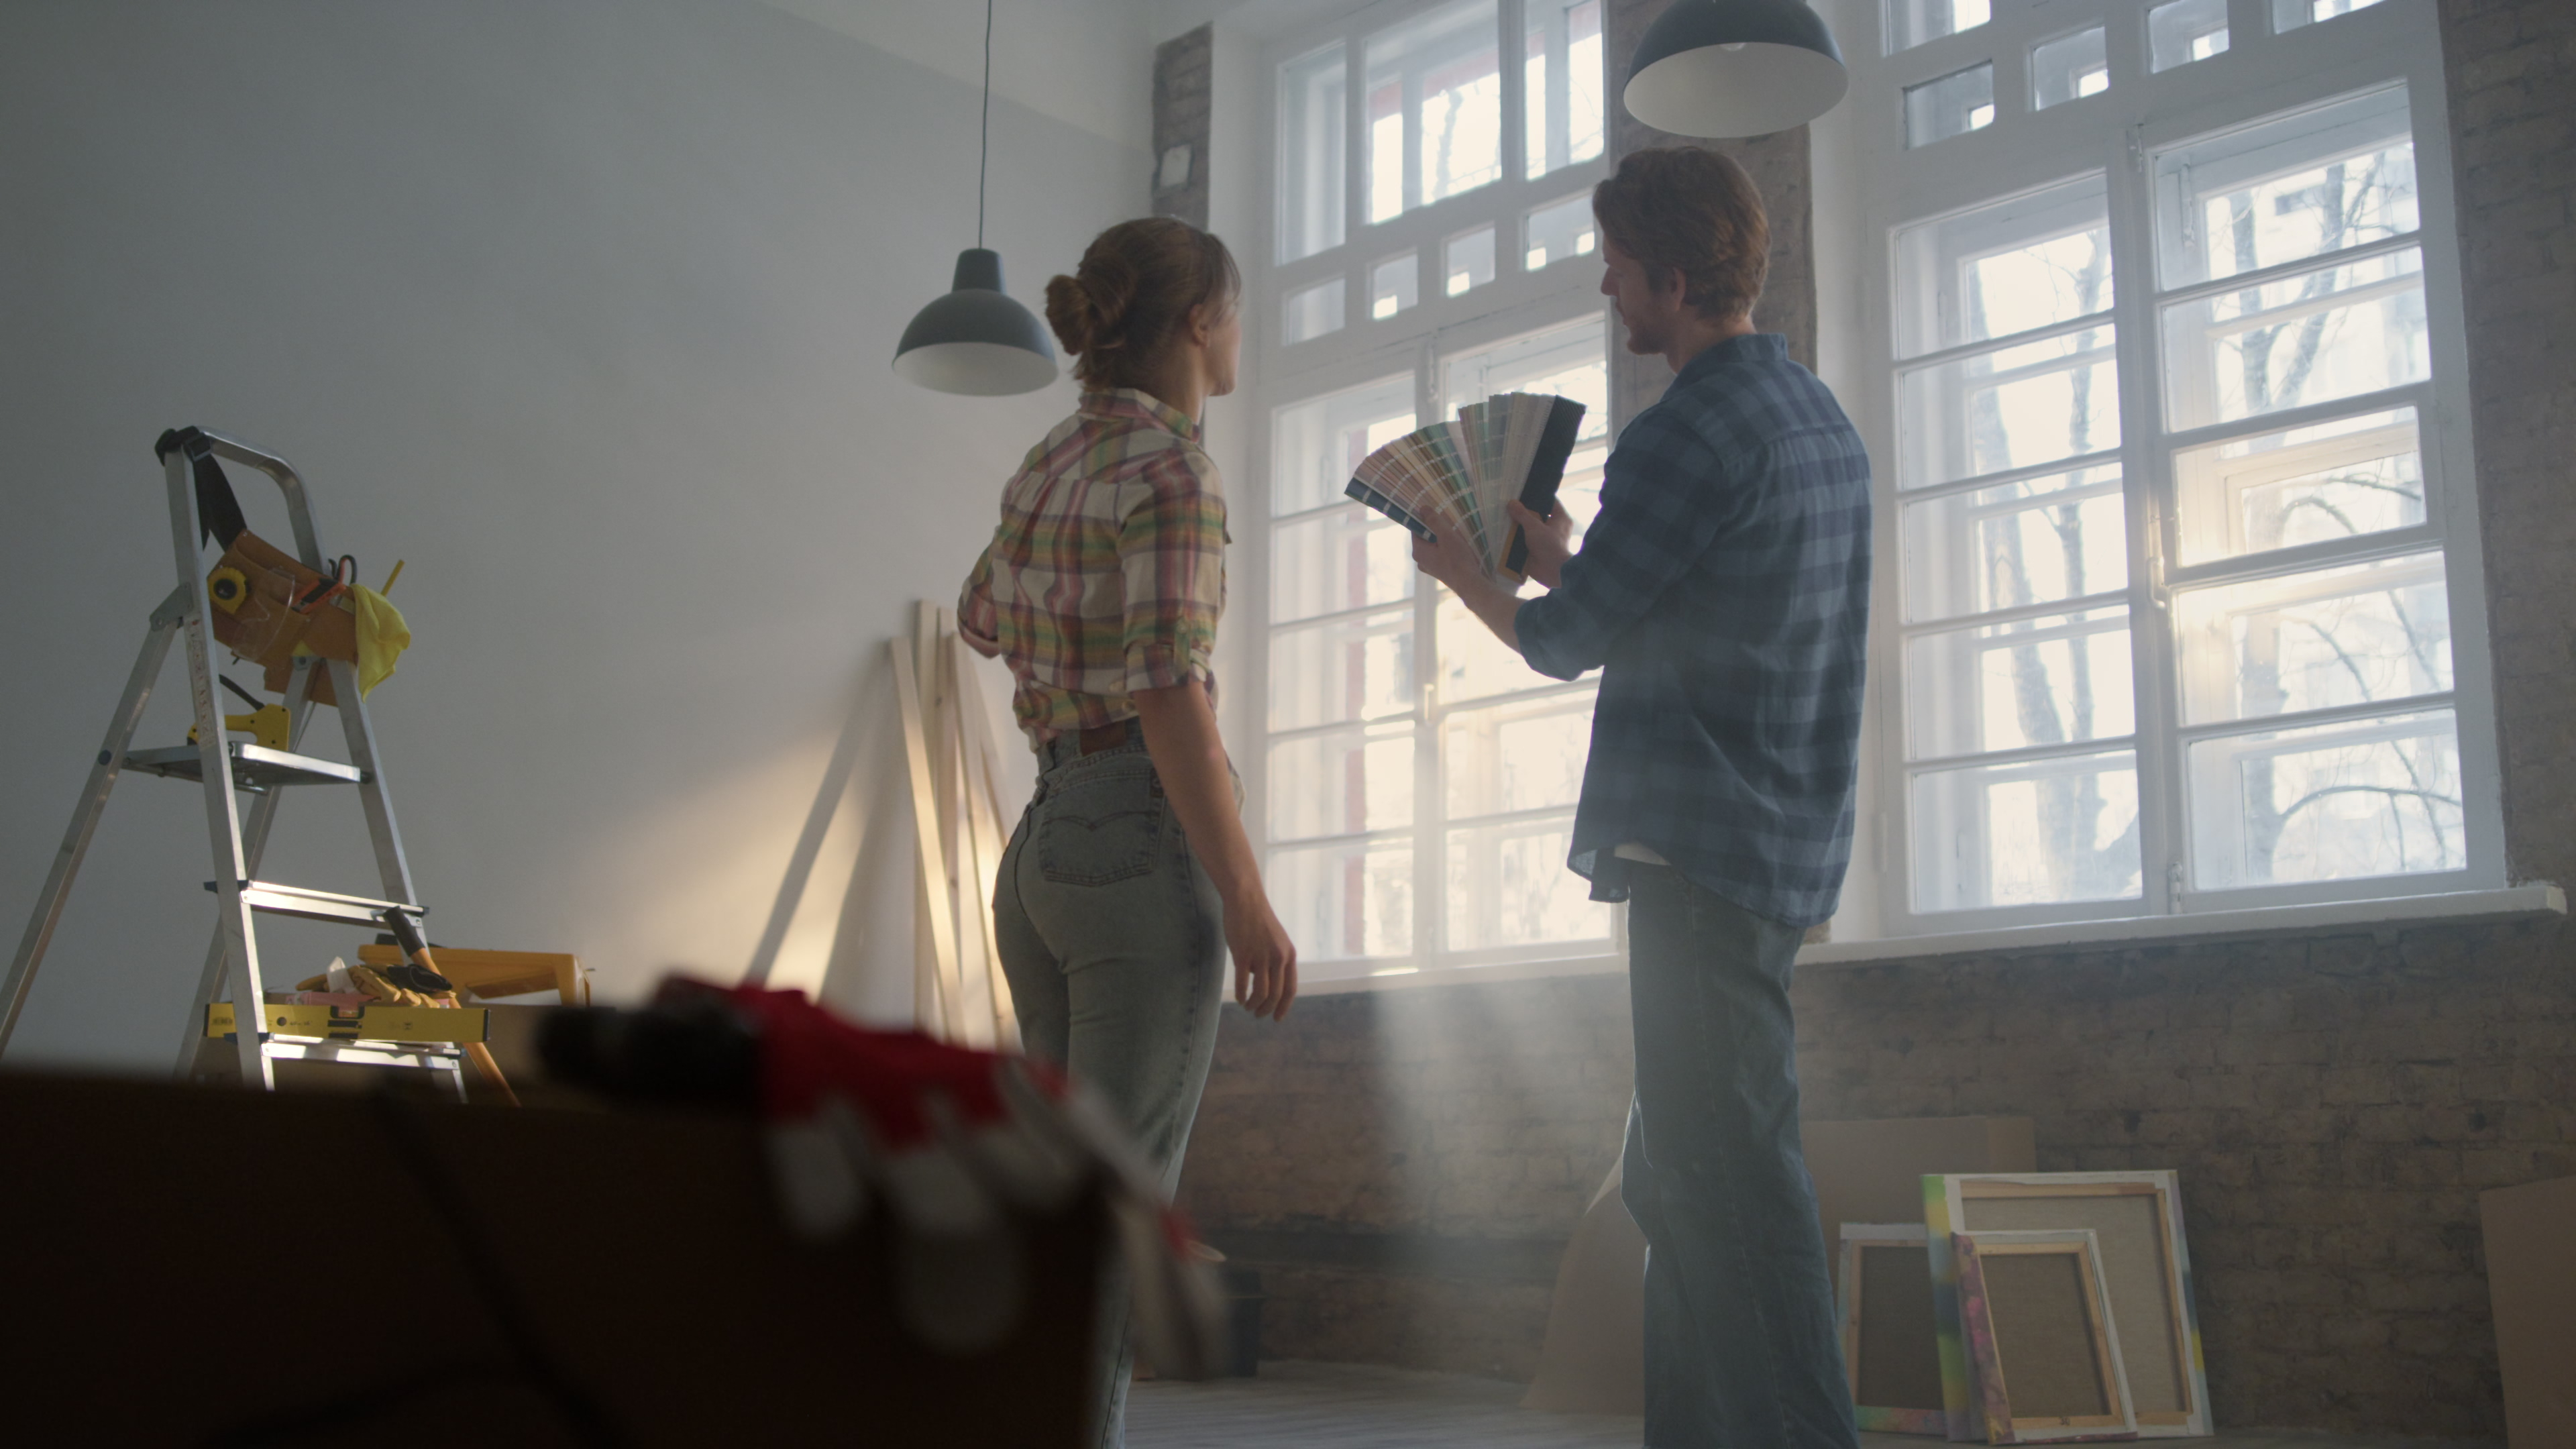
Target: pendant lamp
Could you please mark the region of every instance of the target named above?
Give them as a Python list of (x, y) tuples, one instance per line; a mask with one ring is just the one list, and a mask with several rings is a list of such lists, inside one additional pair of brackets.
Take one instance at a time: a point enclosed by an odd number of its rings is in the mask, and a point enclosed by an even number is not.
[(988, 0), (984, 56), (983, 126), (979, 149), (977, 245), (958, 254), (951, 291), (924, 307), (904, 330), (894, 360), (894, 371), (907, 380), (936, 391), (975, 396), (1021, 394), (1047, 386), (1058, 376), (1057, 362), (1045, 326), (1027, 309), (1005, 293), (1000, 255), (984, 247), (985, 171), (989, 154), (990, 77), (993, 4)]
[(1739, 138), (1786, 130), (1816, 119), (1837, 104), (1848, 88), (1848, 72), (1826, 21), (1802, 0), (1675, 0), (1647, 29), (1636, 50), (1622, 100), (1630, 115), (1649, 126), (1677, 135), (1707, 138)]

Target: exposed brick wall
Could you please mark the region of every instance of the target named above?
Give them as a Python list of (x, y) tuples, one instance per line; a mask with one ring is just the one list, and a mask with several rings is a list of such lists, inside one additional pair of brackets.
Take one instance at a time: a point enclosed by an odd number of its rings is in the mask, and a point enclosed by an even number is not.
[(2576, 558), (2576, 475), (2570, 475), (2570, 438), (2576, 434), (2576, 164), (2576, 4), (2566, 0), (2444, 0), (2442, 6), (2456, 198), (2460, 221), (2476, 447), (2510, 860), (2519, 877), (2576, 882), (2576, 615), (2567, 562)]
[[(1205, 229), (1209, 224), (1209, 154), (1212, 132), (1213, 25), (1204, 25), (1157, 46), (1153, 82), (1153, 124), (1155, 177), (1152, 182), (1154, 213), (1178, 218)], [(1164, 157), (1175, 147), (1188, 148), (1187, 174), (1177, 186), (1164, 187), (1161, 171)]]
[[(2221, 1422), (2491, 1437), (2503, 1428), (2475, 1205), (2479, 1189), (2576, 1173), (2576, 938), (2563, 926), (2435, 926), (2324, 937), (1808, 969), (1795, 990), (1807, 1115), (1820, 1119), (1968, 1115), (2032, 1116), (2043, 1170), (2173, 1169), (2181, 1175), (2214, 1403)], [(1625, 980), (1595, 977), (1312, 998), (1280, 1027), (1229, 1016), (1191, 1152), (1184, 1202), (1220, 1245), (1264, 1270), (1274, 1299), (1265, 1337), (1270, 1354), (1528, 1377), (1543, 1333), (1553, 1257), (1616, 1154), (1632, 1062)]]
[(1633, 1065), (1623, 977), (1308, 998), (1284, 1024), (1252, 1023), (1229, 1011), (1190, 1150), (1183, 1203), (1222, 1248), (1262, 1267), (1273, 1301), (1264, 1327), (1272, 1356), (1370, 1362), (1527, 1378), (1533, 1371), (1560, 1248), (1617, 1155)]
[[(1795, 991), (1808, 1116), (1831, 1118), (1996, 1114), (2034, 1117), (2043, 1169), (2174, 1168), (2181, 1173), (2214, 1405), (2221, 1423), (2493, 1437), (2503, 1430), (2475, 1201), (2481, 1188), (2576, 1173), (2576, 930), (2555, 924), (2394, 928), (2327, 936), (1810, 969)], [(1280, 1027), (1228, 1017), (1183, 1193), (1205, 1227), (1267, 1270), (1271, 1353), (1526, 1376), (1543, 1332), (1549, 1261), (1616, 1153), (1631, 1064), (1624, 980), (1595, 977), (1309, 999)], [(2565, 579), (2576, 536), (2576, 167), (2576, 2), (2445, 0), (2443, 8), (2509, 850), (2514, 877), (2576, 883), (2576, 606)], [(1747, 160), (1768, 195), (1791, 173), (1804, 246), (1803, 154)], [(1613, 2), (1613, 56), (1633, 45), (1642, 7)], [(1775, 258), (1773, 292), (1799, 273)]]

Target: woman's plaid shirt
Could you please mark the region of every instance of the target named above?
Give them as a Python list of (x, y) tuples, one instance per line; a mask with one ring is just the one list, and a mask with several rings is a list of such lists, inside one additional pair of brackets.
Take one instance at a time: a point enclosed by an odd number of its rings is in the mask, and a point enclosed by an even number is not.
[(1086, 391), (1077, 410), (1032, 451), (1004, 489), (999, 527), (960, 595), (960, 630), (997, 649), (1015, 675), (1014, 713), (1035, 746), (1061, 733), (1134, 718), (1133, 692), (1202, 679), (1214, 693), (1210, 657), (1225, 600), (1224, 547), (1229, 541), (1221, 479), (1192, 420), (1137, 389)]

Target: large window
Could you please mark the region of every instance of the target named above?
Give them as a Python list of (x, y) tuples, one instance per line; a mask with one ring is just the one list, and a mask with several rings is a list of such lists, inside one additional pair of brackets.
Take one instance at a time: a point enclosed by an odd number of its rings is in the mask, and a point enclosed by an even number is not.
[(1891, 933), (2413, 894), (2499, 884), (2486, 698), (2479, 618), (2448, 189), (2418, 179), (2447, 173), (2431, 0), (2265, 6), (2274, 33), (2231, 36), (2223, 3), (1888, 1), (1884, 59), (1862, 62), (1856, 92), (1874, 235), (1885, 238), (1884, 389), (1874, 408), (1896, 617), (1872, 691), (1881, 710), (1882, 923)]
[(1585, 402), (1588, 417), (1560, 494), (1578, 522), (1590, 518), (1608, 445), (1608, 336), (1587, 194), (1601, 173), (1604, 134), (1601, 0), (1455, 0), (1405, 9), (1381, 7), (1275, 56), (1275, 252), (1255, 283), (1256, 316), (1277, 321), (1255, 344), (1268, 427), (1265, 518), (1251, 542), (1261, 558), (1263, 760), (1255, 791), (1273, 898), (1313, 979), (1608, 954), (1617, 921), (1564, 866), (1590, 724), (1593, 683), (1563, 684), (1534, 673), (1411, 563), (1409, 534), (1345, 498), (1343, 487), (1366, 452), (1456, 408), (1505, 391), (1559, 392)]

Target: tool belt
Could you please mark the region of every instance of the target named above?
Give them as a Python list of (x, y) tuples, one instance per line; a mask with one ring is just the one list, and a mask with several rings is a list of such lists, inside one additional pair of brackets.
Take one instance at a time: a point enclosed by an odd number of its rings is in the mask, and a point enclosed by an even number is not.
[[(321, 658), (358, 661), (356, 623), (345, 578), (324, 575), (246, 530), (235, 535), (208, 578), (209, 623), (215, 638), (236, 656), (265, 666), (267, 689), (283, 694), (290, 681), (292, 659), (298, 646)], [(308, 697), (323, 704), (337, 704), (328, 673), (316, 671)]]

